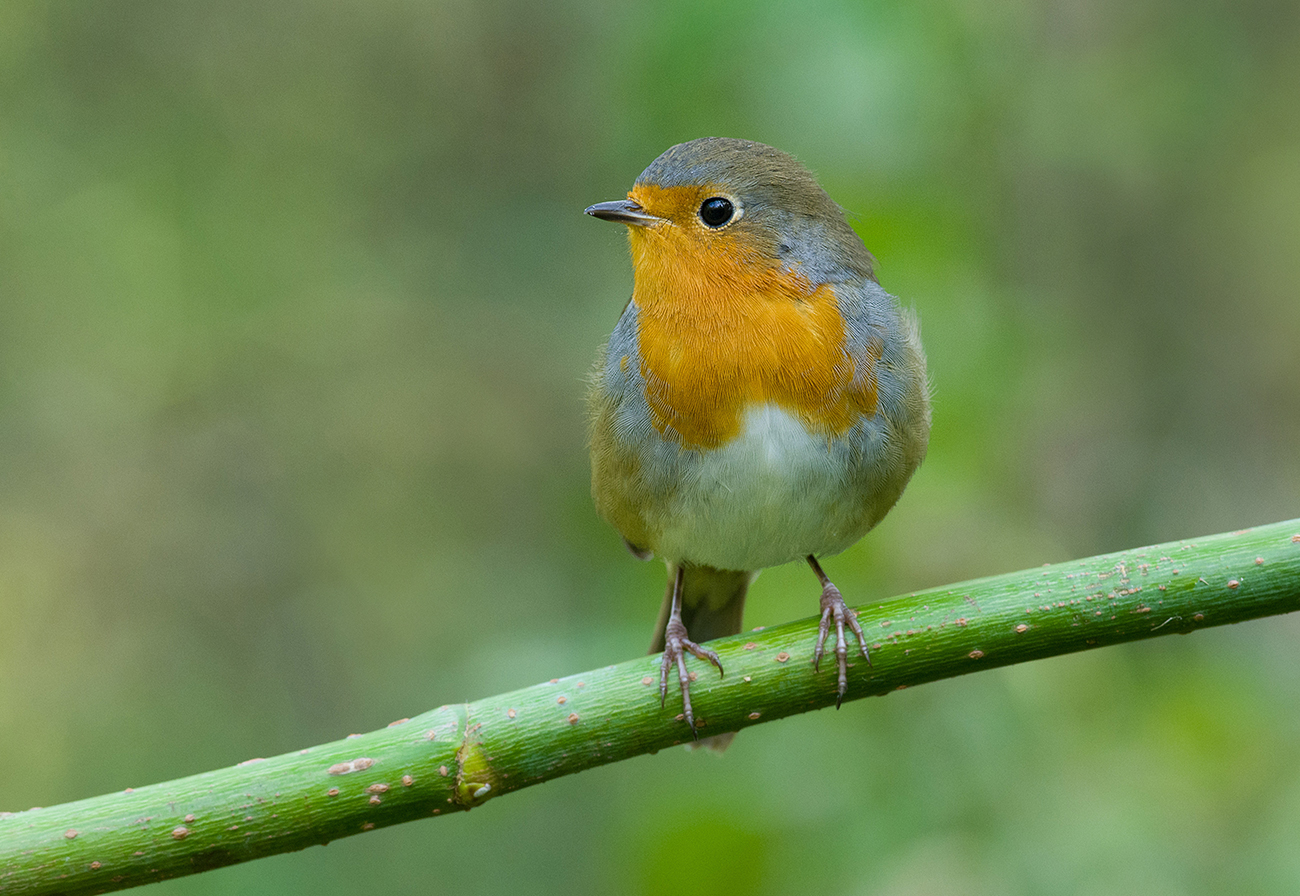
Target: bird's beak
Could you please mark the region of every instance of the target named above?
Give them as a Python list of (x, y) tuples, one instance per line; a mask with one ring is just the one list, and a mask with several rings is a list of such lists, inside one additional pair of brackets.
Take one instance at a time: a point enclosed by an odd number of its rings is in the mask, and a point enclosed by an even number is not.
[(603, 220), (625, 224), (631, 226), (647, 226), (659, 223), (662, 219), (647, 213), (640, 204), (630, 199), (624, 199), (597, 203), (585, 209), (586, 214)]

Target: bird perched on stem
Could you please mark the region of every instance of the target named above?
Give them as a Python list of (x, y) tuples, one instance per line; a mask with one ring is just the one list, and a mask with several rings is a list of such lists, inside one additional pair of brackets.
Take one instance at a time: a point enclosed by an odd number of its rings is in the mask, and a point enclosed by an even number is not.
[[(668, 564), (668, 586), (651, 652), (662, 650), (659, 694), (664, 702), (674, 669), (680, 686), (684, 719), (697, 737), (686, 653), (722, 668), (716, 653), (699, 642), (740, 632), (745, 593), (760, 569), (796, 560), (805, 560), (819, 579), (821, 619), (812, 662), (818, 668), (832, 626), (837, 669), (837, 706), (847, 690), (848, 627), (869, 664), (866, 641), (855, 614), (823, 571), (817, 558), (842, 552), (875, 526), (898, 499), (926, 451), (931, 420), (924, 357), (915, 318), (876, 282), (873, 259), (838, 207), (803, 166), (785, 152), (751, 141), (706, 137), (669, 148), (645, 169), (626, 198), (592, 205), (587, 214), (627, 225), (634, 268), (634, 291), (593, 371), (589, 398), (594, 504), (638, 558), (659, 555)], [(710, 738), (720, 749), (730, 737)]]

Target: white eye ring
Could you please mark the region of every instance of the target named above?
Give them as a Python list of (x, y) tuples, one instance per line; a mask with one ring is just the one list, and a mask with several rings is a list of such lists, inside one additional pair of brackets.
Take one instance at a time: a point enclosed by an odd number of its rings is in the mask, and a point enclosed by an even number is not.
[(728, 196), (720, 194), (708, 197), (701, 204), (697, 213), (700, 220), (707, 228), (715, 230), (722, 229), (738, 220), (742, 215), (742, 208), (739, 203)]

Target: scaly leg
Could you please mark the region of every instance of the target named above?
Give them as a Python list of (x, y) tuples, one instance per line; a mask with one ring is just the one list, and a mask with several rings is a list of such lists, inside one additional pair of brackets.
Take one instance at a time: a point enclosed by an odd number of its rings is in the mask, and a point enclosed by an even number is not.
[(857, 620), (857, 613), (847, 606), (839, 590), (828, 578), (813, 555), (808, 555), (807, 561), (822, 584), (823, 589), (820, 600), (821, 614), (819, 633), (814, 652), (814, 667), (817, 672), (832, 618), (835, 625), (837, 636), (835, 651), (838, 668), (838, 685), (836, 705), (838, 709), (847, 690), (847, 647), (844, 631), (846, 623), (855, 634), (863, 656), (870, 666), (870, 660), (863, 632)]
[(669, 670), (674, 664), (677, 668), (683, 702), (685, 720), (690, 727), (694, 738), (698, 739), (689, 694), (690, 680), (684, 658), (686, 651), (712, 663), (723, 675), (723, 668), (716, 653), (690, 640), (686, 628), (681, 619), (681, 605), (684, 571), (680, 565), (676, 571), (671, 612), (665, 628), (665, 648), (662, 655), (660, 684), (661, 706), (666, 704)]

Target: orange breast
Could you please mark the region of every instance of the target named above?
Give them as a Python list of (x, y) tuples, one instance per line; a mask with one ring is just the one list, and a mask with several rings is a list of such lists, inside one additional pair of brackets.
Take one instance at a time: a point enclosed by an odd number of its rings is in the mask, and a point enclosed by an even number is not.
[(739, 435), (747, 407), (772, 402), (800, 418), (811, 431), (834, 437), (850, 428), (861, 416), (875, 413), (877, 398), (873, 366), (879, 355), (879, 345), (857, 362), (847, 353), (845, 328), (833, 289), (781, 268), (758, 247), (747, 245), (739, 228), (702, 235), (678, 226), (629, 227), (632, 242), (641, 368), (654, 427), (665, 436), (674, 431), (686, 447), (713, 448)]

